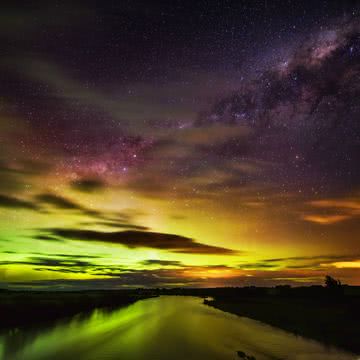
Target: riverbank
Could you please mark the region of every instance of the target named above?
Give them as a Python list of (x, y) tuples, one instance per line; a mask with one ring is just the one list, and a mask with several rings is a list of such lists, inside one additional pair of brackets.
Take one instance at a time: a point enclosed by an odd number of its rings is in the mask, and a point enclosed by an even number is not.
[(240, 297), (223, 297), (219, 296), (210, 300), (204, 300), (204, 303), (223, 311), (250, 318), (255, 319), (298, 335), (313, 339), (332, 346), (336, 346), (345, 350), (360, 354), (359, 330), (359, 314), (360, 302), (358, 297), (346, 297), (335, 299), (329, 299), (308, 297), (298, 298), (282, 296)]
[(112, 290), (110, 291), (71, 291), (67, 292), (63, 291), (59, 292), (35, 291), (0, 291), (0, 331), (16, 328), (33, 327), (43, 324), (49, 324), (55, 321), (68, 318), (78, 314), (86, 314), (96, 308), (113, 309), (128, 305), (140, 300), (156, 296), (155, 294), (150, 293), (137, 293), (136, 291), (126, 290), (122, 291)]

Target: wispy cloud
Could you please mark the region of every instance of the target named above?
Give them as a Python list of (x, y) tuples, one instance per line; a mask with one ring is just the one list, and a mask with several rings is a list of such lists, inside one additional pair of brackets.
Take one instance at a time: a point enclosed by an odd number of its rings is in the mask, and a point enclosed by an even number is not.
[(357, 196), (352, 198), (336, 198), (313, 200), (307, 203), (311, 207), (310, 213), (304, 213), (301, 217), (306, 221), (307, 221), (323, 225), (329, 225), (344, 221), (350, 219), (355, 218), (360, 216), (360, 201)]

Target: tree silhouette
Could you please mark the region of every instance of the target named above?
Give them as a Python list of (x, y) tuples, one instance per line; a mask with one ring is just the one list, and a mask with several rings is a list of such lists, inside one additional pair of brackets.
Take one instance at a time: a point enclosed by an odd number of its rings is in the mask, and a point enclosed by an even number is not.
[(342, 286), (341, 281), (339, 280), (337, 280), (332, 277), (328, 275), (326, 275), (325, 278), (325, 284), (326, 288), (332, 289), (337, 288)]

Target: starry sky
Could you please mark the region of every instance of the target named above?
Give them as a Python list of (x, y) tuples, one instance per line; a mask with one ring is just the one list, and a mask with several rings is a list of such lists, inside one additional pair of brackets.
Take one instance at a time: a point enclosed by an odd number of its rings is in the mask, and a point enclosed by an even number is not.
[(0, 287), (66, 289), (192, 286), (297, 285), (322, 283), (328, 273), (347, 284), (360, 285), (360, 102), (360, 28), (359, 7), (356, 1), (180, 1), (52, 1), (4, 2), (0, 16)]

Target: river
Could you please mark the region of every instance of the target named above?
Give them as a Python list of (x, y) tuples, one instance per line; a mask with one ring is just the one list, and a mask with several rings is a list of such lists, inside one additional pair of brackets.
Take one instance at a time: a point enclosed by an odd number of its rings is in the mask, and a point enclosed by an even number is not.
[(139, 301), (129, 306), (110, 312), (95, 310), (86, 318), (75, 317), (67, 322), (61, 322), (50, 328), (24, 331), (14, 330), (0, 337), (0, 360), (7, 360), (109, 360), (180, 360), (234, 360), (239, 359), (236, 352), (241, 351), (253, 356), (258, 360), (294, 359), (299, 360), (355, 360), (359, 357), (267, 325), (258, 321), (226, 313), (203, 304), (202, 299), (194, 297), (164, 296)]

